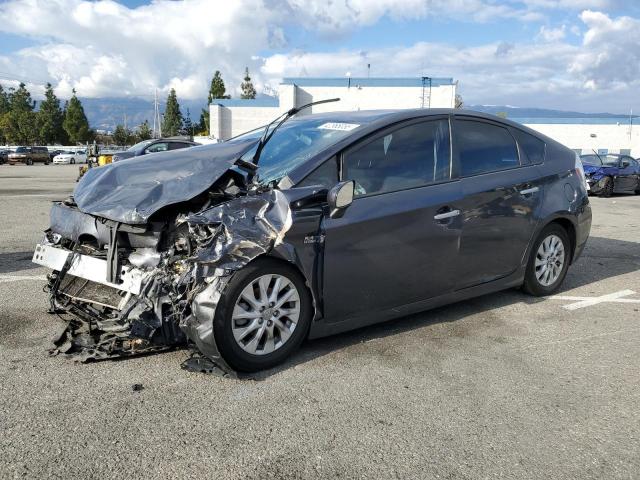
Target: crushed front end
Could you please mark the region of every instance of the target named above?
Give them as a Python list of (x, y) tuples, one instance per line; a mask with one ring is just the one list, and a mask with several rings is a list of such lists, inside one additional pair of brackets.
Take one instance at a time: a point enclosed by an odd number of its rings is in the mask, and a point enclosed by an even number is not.
[(144, 224), (128, 224), (85, 213), (71, 200), (54, 204), (51, 210), (51, 224), (42, 243), (36, 246), (33, 261), (52, 270), (46, 288), (50, 294), (51, 311), (60, 314), (67, 323), (67, 329), (57, 341), (55, 351), (75, 355), (82, 361), (137, 355), (165, 350), (192, 342), (198, 350), (223, 371), (230, 370), (218, 352), (212, 330), (213, 317), (218, 299), (234, 272), (255, 258), (268, 252), (281, 241), (291, 224), (291, 212), (285, 196), (277, 189), (231, 196), (226, 191), (212, 196), (197, 209), (181, 208), (162, 213)]

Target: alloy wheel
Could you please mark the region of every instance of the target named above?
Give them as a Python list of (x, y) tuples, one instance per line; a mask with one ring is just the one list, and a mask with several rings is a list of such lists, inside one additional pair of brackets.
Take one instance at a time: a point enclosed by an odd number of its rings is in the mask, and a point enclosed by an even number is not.
[(242, 291), (236, 300), (232, 315), (232, 331), (237, 344), (245, 351), (253, 355), (267, 355), (282, 347), (290, 338), (298, 323), (301, 311), (300, 295), (293, 282), (285, 276), (278, 274), (265, 274), (251, 281)]
[(557, 235), (551, 234), (542, 241), (538, 249), (535, 261), (535, 273), (537, 281), (542, 285), (547, 287), (555, 283), (561, 275), (565, 261), (565, 250), (563, 242)]

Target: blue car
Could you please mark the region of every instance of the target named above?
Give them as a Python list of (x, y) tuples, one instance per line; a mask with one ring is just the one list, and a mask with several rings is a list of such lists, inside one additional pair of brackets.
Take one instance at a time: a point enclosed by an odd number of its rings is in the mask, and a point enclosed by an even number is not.
[(640, 165), (638, 161), (626, 155), (620, 154), (613, 154), (599, 155), (594, 153), (581, 156), (584, 169), (590, 189), (590, 193), (599, 195), (605, 197), (609, 197), (615, 193), (631, 193), (640, 194)]

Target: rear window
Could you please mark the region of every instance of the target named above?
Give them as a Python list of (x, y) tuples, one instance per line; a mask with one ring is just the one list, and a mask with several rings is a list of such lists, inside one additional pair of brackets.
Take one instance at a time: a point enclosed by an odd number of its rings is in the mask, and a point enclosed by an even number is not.
[(513, 129), (513, 133), (519, 145), (524, 158), (523, 159), (523, 163), (534, 164), (540, 164), (544, 162), (545, 158), (545, 151), (546, 143), (532, 135), (517, 129)]

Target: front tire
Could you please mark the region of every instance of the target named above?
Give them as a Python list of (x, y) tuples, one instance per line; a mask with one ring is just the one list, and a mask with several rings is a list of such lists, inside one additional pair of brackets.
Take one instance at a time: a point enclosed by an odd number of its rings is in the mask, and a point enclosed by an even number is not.
[(26, 165), (28, 166), (32, 166), (33, 164), (33, 162), (31, 158), (28, 158), (26, 161)]
[(566, 230), (558, 224), (551, 224), (543, 229), (532, 248), (526, 270), (523, 288), (525, 292), (535, 296), (546, 296), (555, 293), (561, 286), (566, 276), (571, 256), (571, 244)]
[(272, 259), (265, 258), (256, 260), (235, 274), (227, 286), (216, 309), (214, 320), (214, 332), (217, 345), (225, 361), (234, 369), (245, 372), (253, 372), (271, 368), (281, 363), (297, 350), (306, 337), (312, 319), (312, 306), (311, 297), (304, 280), (298, 271), (286, 264)]
[(74, 158), (73, 157), (70, 161), (70, 164), (75, 164), (76, 163)]

